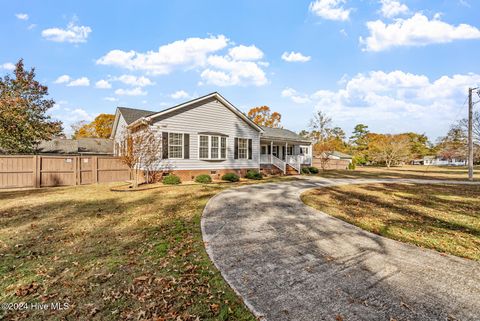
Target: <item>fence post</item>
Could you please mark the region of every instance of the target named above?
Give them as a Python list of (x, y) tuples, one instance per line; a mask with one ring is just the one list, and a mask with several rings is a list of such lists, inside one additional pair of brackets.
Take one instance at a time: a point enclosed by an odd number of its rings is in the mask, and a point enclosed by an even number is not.
[(98, 183), (98, 156), (92, 156), (92, 167), (93, 183)]
[(38, 156), (36, 155), (35, 154), (32, 158), (33, 162), (33, 166), (32, 175), (33, 182), (32, 183), (33, 187), (38, 188), (38, 176), (39, 176), (37, 163), (39, 162), (37, 160)]

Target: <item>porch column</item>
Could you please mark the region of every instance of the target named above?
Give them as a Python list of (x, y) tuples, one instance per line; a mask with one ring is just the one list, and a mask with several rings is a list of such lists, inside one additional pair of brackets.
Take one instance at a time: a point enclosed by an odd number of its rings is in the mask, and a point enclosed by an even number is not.
[(270, 156), (271, 160), (271, 164), (273, 164), (273, 141), (271, 141), (271, 146), (270, 153), (271, 151)]

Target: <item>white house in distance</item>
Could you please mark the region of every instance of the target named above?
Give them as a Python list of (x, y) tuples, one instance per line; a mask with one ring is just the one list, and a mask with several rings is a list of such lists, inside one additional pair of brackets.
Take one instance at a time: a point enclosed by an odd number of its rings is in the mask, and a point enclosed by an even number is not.
[(467, 163), (465, 159), (455, 159), (457, 158), (449, 159), (433, 156), (426, 156), (421, 159), (412, 161), (414, 165), (436, 166), (466, 166)]
[(138, 126), (147, 124), (156, 134), (161, 143), (161, 149), (158, 154), (159, 160), (158, 171), (171, 172), (179, 176), (184, 180), (191, 180), (201, 174), (208, 174), (215, 178), (220, 178), (224, 173), (233, 172), (243, 176), (249, 168), (267, 172), (292, 173), (299, 173), (302, 165), (311, 165), (312, 155), (312, 149), (310, 141), (289, 130), (263, 127), (256, 124), (222, 96), (215, 92), (157, 112), (123, 107), (117, 108), (111, 137), (114, 141), (114, 154), (121, 155), (127, 133)]

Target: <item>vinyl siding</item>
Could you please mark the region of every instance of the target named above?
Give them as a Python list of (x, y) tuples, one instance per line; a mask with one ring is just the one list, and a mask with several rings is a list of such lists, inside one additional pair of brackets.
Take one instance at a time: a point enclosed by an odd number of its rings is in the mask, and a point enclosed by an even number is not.
[(120, 145), (123, 140), (125, 139), (124, 134), (125, 136), (127, 124), (125, 120), (121, 114), (119, 114), (118, 122), (117, 127), (115, 132), (114, 141), (114, 155), (117, 155), (116, 146), (117, 142)]
[[(170, 117), (161, 117), (152, 124), (159, 140), (163, 132), (187, 133), (190, 134), (190, 159), (173, 159), (163, 160), (161, 166), (176, 170), (219, 169), (259, 168), (260, 137), (260, 133), (235, 114), (220, 102), (216, 100), (211, 100), (192, 108), (185, 108), (185, 112), (177, 113)], [(228, 135), (227, 140), (227, 160), (205, 160), (199, 159), (199, 132), (216, 132)], [(252, 159), (234, 159), (234, 137), (252, 139)], [(159, 150), (159, 156), (162, 154)]]

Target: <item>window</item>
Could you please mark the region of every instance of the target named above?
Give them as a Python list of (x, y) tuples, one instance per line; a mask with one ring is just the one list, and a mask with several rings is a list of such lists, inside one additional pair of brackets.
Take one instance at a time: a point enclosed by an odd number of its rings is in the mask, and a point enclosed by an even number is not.
[(222, 136), (200, 135), (199, 138), (199, 159), (226, 159), (226, 150), (227, 138)]
[(222, 137), (220, 138), (221, 140), (221, 157), (219, 158), (223, 159), (226, 159), (226, 137)]
[(208, 159), (209, 157), (209, 136), (206, 136), (202, 135), (198, 137), (200, 137), (199, 146), (199, 158), (204, 159)]
[(211, 136), (211, 153), (210, 158), (214, 159), (218, 159), (219, 157), (219, 137), (217, 136)]
[(247, 159), (248, 157), (248, 139), (242, 138), (238, 138), (238, 158), (241, 159)]
[(179, 133), (169, 133), (169, 141), (168, 146), (169, 154), (169, 158), (175, 159), (179, 159), (183, 158), (183, 134)]
[(309, 154), (308, 153), (308, 147), (300, 147), (300, 154), (305, 155)]
[(293, 155), (293, 146), (287, 146), (287, 152), (286, 150), (287, 154), (288, 155)]

